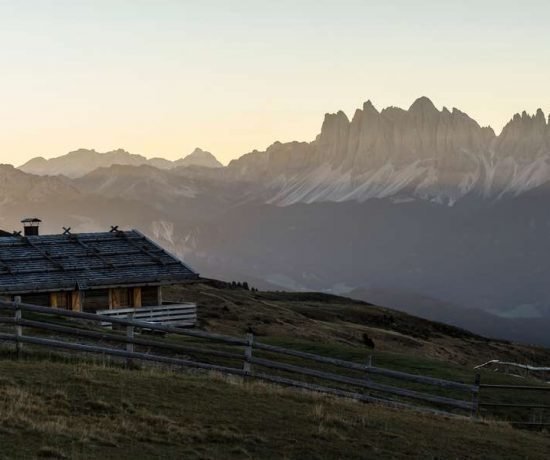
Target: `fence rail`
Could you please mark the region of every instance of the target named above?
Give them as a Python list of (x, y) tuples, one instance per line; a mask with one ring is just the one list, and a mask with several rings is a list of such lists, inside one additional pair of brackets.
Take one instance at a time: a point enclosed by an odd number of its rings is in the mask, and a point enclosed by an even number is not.
[[(547, 396), (545, 403), (539, 400), (534, 403), (514, 400), (511, 402), (483, 402), (479, 404), (481, 410), (489, 409), (498, 411), (500, 410), (509, 412), (514, 410), (519, 411), (524, 417), (528, 414), (529, 420), (517, 420), (517, 414), (509, 421), (512, 425), (543, 428), (550, 425), (550, 419), (546, 411), (550, 410), (550, 400)], [(496, 392), (501, 394), (504, 393), (514, 392), (513, 398), (517, 398), (523, 393), (533, 394), (530, 392), (541, 393), (545, 393), (550, 392), (550, 385), (542, 386), (495, 384), (481, 384), (480, 389), (486, 397), (490, 393)]]
[[(284, 385), (398, 407), (451, 415), (458, 415), (448, 410), (464, 411), (471, 416), (476, 416), (478, 412), (479, 378), (470, 384), (392, 370), (258, 342), (251, 333), (243, 338), (211, 333), (194, 329), (177, 328), (169, 325), (155, 324), (131, 317), (133, 312), (126, 312), (127, 318), (56, 309), (21, 303), (18, 298), (13, 302), (0, 301), (0, 311), (13, 312), (11, 316), (0, 316), (0, 323), (13, 328), (13, 333), (0, 333), (0, 340), (15, 343), (18, 356), (22, 355), (24, 344), (84, 353), (93, 353), (125, 359), (128, 365), (136, 360), (155, 362), (175, 366), (217, 371), (228, 374), (264, 380)], [(464, 399), (408, 388), (402, 383), (427, 386), (464, 393)], [(175, 343), (173, 339), (181, 336), (207, 341), (203, 346)], [(312, 361), (318, 364), (318, 368), (281, 361), (284, 356), (288, 359)], [(159, 338), (137, 334), (139, 330), (165, 333)], [(58, 336), (88, 339), (94, 343), (80, 343), (64, 339), (60, 340)], [(119, 330), (106, 331), (100, 327), (105, 323), (119, 326)], [(384, 382), (375, 382), (372, 377), (380, 377), (398, 382), (390, 385)], [(32, 335), (27, 333), (27, 328), (56, 336)], [(172, 355), (152, 353), (151, 349), (166, 351)], [(257, 355), (262, 353), (279, 357), (275, 359)], [(117, 348), (105, 343), (121, 344), (124, 348)], [(135, 350), (135, 346), (147, 348), (147, 352)], [(341, 371), (328, 370), (336, 367)]]
[[(133, 319), (150, 323), (162, 325), (170, 325), (180, 327), (190, 327), (196, 325), (197, 315), (197, 311), (196, 304), (191, 303), (179, 304), (174, 303), (165, 305), (134, 308), (124, 308), (116, 309), (98, 310), (97, 314), (105, 316), (121, 318), (128, 318), (131, 314)], [(111, 326), (111, 322), (102, 322), (102, 326), (107, 327)]]

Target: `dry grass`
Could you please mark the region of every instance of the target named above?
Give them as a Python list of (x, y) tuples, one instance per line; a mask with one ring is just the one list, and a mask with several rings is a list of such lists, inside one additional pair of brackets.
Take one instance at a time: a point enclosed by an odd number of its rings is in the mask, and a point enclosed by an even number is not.
[(336, 344), (364, 348), (363, 333), (374, 341), (377, 351), (403, 354), (409, 354), (461, 364), (476, 365), (491, 359), (502, 359), (534, 363), (547, 363), (550, 359), (550, 350), (485, 339), (453, 327), (415, 317), (396, 311), (345, 298), (317, 293), (254, 292), (224, 288), (220, 283), (205, 283), (166, 288), (165, 297), (175, 300), (193, 301), (198, 304), (201, 327), (212, 331), (235, 335), (243, 335), (250, 329), (259, 337), (288, 337), (321, 344)]
[(183, 375), (156, 369), (130, 371), (88, 364), (73, 365), (40, 361), (0, 361), (0, 458), (298, 458), (302, 459), (341, 458), (547, 458), (550, 442), (547, 435), (524, 432), (498, 423), (478, 423), (417, 414), (349, 401), (221, 375)]
[[(0, 458), (202, 458), (330, 458), (548, 458), (550, 440), (547, 435), (516, 430), (502, 423), (448, 419), (380, 407), (218, 374), (174, 373), (155, 366), (132, 371), (111, 367), (99, 360), (55, 362), (35, 359), (28, 353), (29, 361), (16, 362), (0, 358)], [(375, 359), (379, 365), (456, 380), (472, 381), (471, 366), (456, 365), (497, 357), (531, 356), (535, 360), (550, 357), (550, 352), (486, 340), (433, 323), (346, 299), (316, 294), (310, 296), (226, 290), (208, 284), (174, 289), (170, 296), (198, 302), (203, 327), (219, 332), (242, 336), (250, 328), (264, 341), (302, 348), (307, 351), (361, 361), (367, 358), (362, 336), (365, 331), (376, 343)]]

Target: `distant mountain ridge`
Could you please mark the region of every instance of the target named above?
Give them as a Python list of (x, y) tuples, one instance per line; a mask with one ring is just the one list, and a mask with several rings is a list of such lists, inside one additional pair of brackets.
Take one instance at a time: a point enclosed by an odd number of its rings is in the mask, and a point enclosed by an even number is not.
[(136, 166), (147, 165), (166, 170), (182, 167), (197, 166), (216, 169), (218, 179), (259, 184), (264, 202), (282, 206), (300, 203), (355, 201), (362, 202), (373, 198), (420, 199), (451, 205), (469, 195), (491, 200), (507, 196), (517, 196), (550, 181), (550, 122), (539, 108), (535, 115), (516, 114), (498, 136), (490, 127), (482, 127), (465, 113), (455, 108), (438, 110), (428, 97), (420, 97), (407, 110), (391, 106), (379, 112), (369, 100), (350, 119), (342, 111), (325, 115), (320, 134), (311, 142), (276, 142), (264, 151), (255, 150), (232, 161), (226, 168), (210, 153), (197, 148), (187, 157), (174, 161), (158, 158), (150, 159), (121, 150), (104, 153), (83, 149), (52, 159), (36, 158), (19, 167), (22, 171), (40, 175), (62, 175), (72, 178), (81, 177), (97, 169), (117, 165)]
[(148, 159), (142, 155), (132, 154), (122, 149), (101, 153), (91, 149), (80, 149), (61, 156), (50, 159), (39, 157), (34, 158), (18, 168), (22, 171), (37, 175), (61, 175), (71, 178), (81, 177), (99, 168), (117, 165), (125, 165), (134, 166), (149, 165), (161, 169), (170, 169), (178, 167), (185, 167), (194, 166), (212, 168), (217, 168), (223, 166), (212, 153), (196, 148), (192, 153), (181, 159), (172, 161), (160, 157)]
[(369, 100), (357, 111), (351, 120), (341, 111), (335, 114), (326, 114), (320, 133), (313, 142), (274, 143), (264, 152), (254, 151), (231, 162), (228, 167), (234, 177), (260, 181), (273, 192), (269, 202), (280, 205), (326, 201), (364, 201), (371, 198), (385, 198), (401, 194), (452, 205), (465, 196), (471, 194), (493, 199), (506, 195), (514, 196), (537, 187), (550, 180), (550, 125), (541, 109), (532, 117), (525, 112), (515, 115), (498, 136), (489, 127), (482, 127), (466, 114), (455, 108), (438, 110), (429, 98), (421, 97), (407, 110), (391, 107), (378, 111)]

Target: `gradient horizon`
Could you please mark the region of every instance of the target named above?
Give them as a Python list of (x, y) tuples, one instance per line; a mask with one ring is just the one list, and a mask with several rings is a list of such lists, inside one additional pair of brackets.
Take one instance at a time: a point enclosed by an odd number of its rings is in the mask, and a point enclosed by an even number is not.
[(417, 97), (428, 96), (439, 109), (456, 107), (498, 132), (516, 112), (550, 111), (550, 90), (546, 78), (550, 74), (549, 31), (550, 4), (540, 1), (487, 1), (438, 2), (433, 0), (376, 2), (368, 1), (242, 1), (231, 4), (219, 1), (194, 1), (98, 0), (94, 1), (0, 0), (0, 56), (2, 60), (0, 119), (3, 134), (0, 138), (0, 161), (18, 165), (35, 156), (53, 157), (81, 147), (105, 151), (121, 148), (150, 157), (181, 158), (198, 146), (215, 154), (223, 163), (254, 149), (262, 149), (275, 141), (312, 140), (320, 129), (323, 113), (343, 110), (349, 116), (369, 98), (378, 109), (393, 105), (408, 108)]

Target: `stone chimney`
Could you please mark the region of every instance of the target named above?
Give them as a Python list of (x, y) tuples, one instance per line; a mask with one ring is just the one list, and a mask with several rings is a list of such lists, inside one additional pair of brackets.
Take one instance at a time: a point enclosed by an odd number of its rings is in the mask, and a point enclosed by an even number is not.
[(39, 226), (42, 221), (39, 219), (35, 217), (31, 218), (26, 218), (21, 221), (23, 225), (24, 229), (24, 236), (38, 236), (39, 234)]

